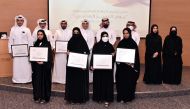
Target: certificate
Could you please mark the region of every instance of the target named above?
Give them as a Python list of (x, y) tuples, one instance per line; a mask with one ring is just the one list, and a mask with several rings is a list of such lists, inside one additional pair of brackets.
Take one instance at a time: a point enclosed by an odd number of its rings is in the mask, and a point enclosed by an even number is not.
[(93, 68), (96, 69), (112, 69), (112, 55), (100, 55), (96, 54), (94, 55), (93, 56)]
[(86, 68), (87, 67), (87, 63), (88, 55), (86, 54), (74, 53), (70, 52), (69, 55), (68, 59), (68, 63), (67, 66), (79, 68)]
[(47, 62), (48, 60), (48, 47), (30, 47), (30, 61), (38, 61)]
[(135, 60), (135, 49), (131, 49), (117, 48), (116, 55), (116, 62), (120, 62), (131, 63), (133, 64)]
[(28, 55), (28, 44), (17, 44), (15, 45), (11, 45), (12, 55), (14, 57), (27, 57)]
[(57, 40), (55, 43), (55, 49), (56, 53), (63, 53), (67, 52), (67, 46), (68, 42), (66, 41)]

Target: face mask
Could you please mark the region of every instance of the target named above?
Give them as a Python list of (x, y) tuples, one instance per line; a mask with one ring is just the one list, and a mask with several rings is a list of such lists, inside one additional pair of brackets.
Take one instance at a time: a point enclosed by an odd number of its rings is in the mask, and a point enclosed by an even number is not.
[(135, 28), (133, 26), (128, 26), (128, 27), (131, 31)]
[(109, 38), (108, 40), (108, 37), (102, 37), (102, 41), (104, 42), (108, 42)]
[(171, 35), (177, 35), (177, 32), (175, 31), (171, 31)]

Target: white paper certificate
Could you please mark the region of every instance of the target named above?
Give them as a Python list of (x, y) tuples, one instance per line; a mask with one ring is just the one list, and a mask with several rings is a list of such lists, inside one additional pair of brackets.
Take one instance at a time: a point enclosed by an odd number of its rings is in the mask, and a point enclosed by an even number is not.
[(28, 44), (15, 44), (17, 45), (13, 45), (11, 46), (12, 54), (13, 57), (27, 57), (28, 55)]
[(116, 62), (121, 62), (130, 63), (134, 63), (135, 59), (135, 49), (129, 49), (117, 48), (116, 55)]
[(93, 55), (93, 68), (96, 69), (112, 69), (112, 55), (99, 55), (95, 54), (97, 55)]
[(69, 55), (68, 62), (67, 66), (79, 68), (86, 68), (87, 66), (87, 61), (88, 55), (86, 54), (74, 53), (70, 52)]
[(67, 51), (67, 46), (68, 42), (67, 41), (63, 41), (57, 40), (55, 43), (55, 49), (56, 53), (66, 53)]
[(46, 47), (30, 47), (30, 61), (38, 61), (47, 62), (48, 60), (48, 48)]

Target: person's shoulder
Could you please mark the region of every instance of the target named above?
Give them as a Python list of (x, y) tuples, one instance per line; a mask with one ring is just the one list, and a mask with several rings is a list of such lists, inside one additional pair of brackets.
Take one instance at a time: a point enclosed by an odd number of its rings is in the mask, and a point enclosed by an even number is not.
[(24, 29), (29, 32), (31, 32), (30, 28), (26, 27)]
[(11, 29), (11, 31), (14, 31), (15, 30), (15, 26), (12, 26)]

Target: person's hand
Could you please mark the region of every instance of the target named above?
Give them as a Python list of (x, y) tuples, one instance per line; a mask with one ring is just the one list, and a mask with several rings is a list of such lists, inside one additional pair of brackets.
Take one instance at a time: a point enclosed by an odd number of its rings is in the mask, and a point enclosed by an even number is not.
[(126, 64), (130, 66), (133, 68), (134, 68), (134, 64), (128, 63)]
[(39, 64), (43, 64), (43, 62), (41, 61), (36, 62)]
[(91, 65), (90, 70), (93, 71), (94, 71), (94, 69)]
[(69, 55), (69, 51), (65, 53), (67, 54), (68, 55)]
[(10, 57), (13, 58), (13, 57), (12, 53), (9, 53)]
[(158, 52), (156, 52), (153, 54), (153, 58), (156, 58), (158, 56)]
[(56, 48), (52, 49), (53, 53), (55, 53), (55, 49)]
[(174, 55), (177, 56), (177, 52), (175, 52)]

